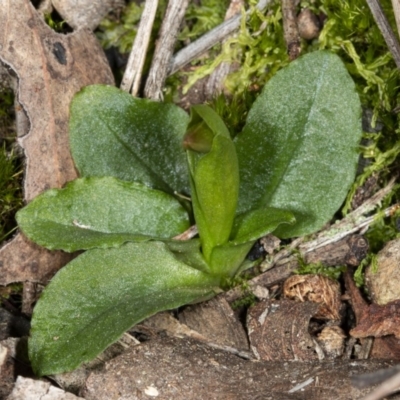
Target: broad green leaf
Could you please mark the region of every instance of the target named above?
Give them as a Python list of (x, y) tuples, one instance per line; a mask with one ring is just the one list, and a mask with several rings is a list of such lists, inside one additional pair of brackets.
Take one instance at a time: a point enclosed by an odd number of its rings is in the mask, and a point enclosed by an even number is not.
[[(221, 119), (213, 110), (206, 106), (196, 106), (192, 108), (191, 119), (188, 128), (188, 134), (191, 142), (188, 152), (188, 159), (192, 189), (192, 201), (194, 213), (202, 245), (202, 250), (207, 261), (210, 261), (212, 248), (226, 243), (229, 239), (236, 210), (239, 185), (239, 178), (238, 165), (235, 147), (230, 137), (229, 132)], [(203, 145), (212, 142), (208, 152), (191, 150), (198, 140), (202, 144), (202, 148), (208, 148)]]
[(329, 52), (319, 51), (303, 56), (275, 75), (267, 84), (250, 111), (243, 131), (236, 139), (236, 144), (241, 178), (238, 210), (239, 214), (262, 205), (289, 210), (294, 213), (297, 223), (293, 225), (281, 225), (274, 233), (281, 237), (299, 236), (310, 233), (322, 227), (340, 207), (354, 179), (358, 157), (357, 149), (361, 136), (361, 111), (359, 98), (355, 90), (355, 85), (339, 57)]
[(110, 177), (99, 178), (94, 177), (78, 179), (67, 184), (64, 189), (52, 189), (40, 195), (24, 208), (17, 213), (17, 221), (24, 234), (37, 243), (50, 249), (61, 249), (69, 252), (97, 247), (103, 248), (117, 246), (127, 241), (142, 240), (153, 238), (170, 238), (186, 230), (189, 226), (188, 215), (176, 199), (166, 193), (149, 188), (143, 184), (126, 182)]
[(129, 94), (114, 87), (99, 85), (93, 85), (85, 88), (76, 95), (71, 103), (70, 136), (71, 151), (76, 165), (82, 176), (112, 176), (128, 181), (138, 181), (154, 188), (166, 191), (172, 194), (175, 191), (188, 194), (190, 189), (187, 170), (185, 153), (182, 146), (182, 141), (189, 119), (188, 115), (180, 108), (172, 104), (165, 104), (144, 99), (134, 98)]
[(281, 224), (294, 224), (296, 221), (293, 214), (288, 211), (270, 207), (261, 207), (261, 208), (247, 212), (236, 217), (234, 223), (231, 236), (231, 243), (236, 245), (256, 240), (272, 232)]
[(202, 299), (213, 296), (219, 284), (218, 279), (189, 267), (175, 258), (163, 242), (142, 242), (140, 243), (128, 243), (117, 249), (96, 249), (85, 252), (57, 273), (43, 293), (34, 310), (29, 346), (29, 355), (35, 373), (39, 375), (55, 374), (74, 369), (82, 363), (91, 360), (123, 334), (129, 327), (162, 310), (171, 309)]

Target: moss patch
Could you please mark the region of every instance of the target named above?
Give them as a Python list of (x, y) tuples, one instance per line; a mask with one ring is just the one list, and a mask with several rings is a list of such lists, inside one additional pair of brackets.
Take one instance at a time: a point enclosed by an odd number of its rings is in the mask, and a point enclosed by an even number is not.
[(23, 205), (21, 184), (22, 186), (22, 166), (20, 160), (16, 156), (12, 149), (12, 145), (15, 138), (13, 105), (14, 97), (12, 91), (2, 87), (0, 90), (0, 242), (8, 238), (12, 232), (16, 229), (16, 223), (14, 219), (15, 212)]

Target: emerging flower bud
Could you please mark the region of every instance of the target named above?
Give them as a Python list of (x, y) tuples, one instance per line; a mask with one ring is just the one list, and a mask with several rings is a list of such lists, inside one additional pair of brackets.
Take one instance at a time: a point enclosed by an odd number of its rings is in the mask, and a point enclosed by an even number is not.
[(204, 121), (202, 121), (193, 125), (189, 126), (189, 129), (185, 135), (183, 139), (183, 146), (186, 150), (190, 150), (201, 153), (208, 153), (211, 149), (214, 135), (208, 126)]

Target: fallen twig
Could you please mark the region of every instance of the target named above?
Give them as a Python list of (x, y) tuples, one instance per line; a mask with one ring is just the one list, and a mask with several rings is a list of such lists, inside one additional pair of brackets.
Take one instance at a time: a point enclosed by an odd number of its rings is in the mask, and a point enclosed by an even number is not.
[(400, 365), (396, 365), (396, 366), (389, 368), (382, 369), (369, 373), (359, 375), (355, 375), (351, 377), (351, 381), (353, 386), (361, 389), (369, 387), (378, 384), (383, 383), (383, 382), (399, 373), (400, 373)]
[(187, 240), (191, 239), (197, 235), (198, 234), (198, 230), (196, 225), (193, 225), (184, 232), (172, 238), (175, 240)]
[[(172, 61), (168, 74), (171, 75), (193, 60), (197, 58), (218, 43), (224, 40), (236, 30), (238, 29), (240, 25), (241, 15), (239, 14), (229, 19), (207, 33), (194, 42), (177, 52)], [(260, 10), (264, 10), (271, 1), (272, 0), (260, 0), (256, 7)]]
[(398, 34), (399, 37), (400, 29), (400, 2), (397, 0), (392, 0), (392, 5), (396, 22)]
[(137, 94), (140, 84), (144, 64), (156, 12), (158, 4), (158, 0), (146, 0), (139, 26), (131, 52), (128, 61), (121, 84), (121, 89), (131, 93), (134, 97)]
[(299, 32), (297, 24), (296, 9), (296, 5), (294, 0), (282, 0), (282, 14), (283, 18), (284, 38), (286, 43), (287, 51), (290, 60), (296, 59), (300, 54), (301, 49), (300, 46), (300, 39)]
[(384, 382), (377, 388), (362, 399), (363, 400), (378, 400), (382, 399), (391, 394), (399, 389), (400, 383), (400, 372), (399, 372), (395, 374), (395, 375), (388, 379)]
[(171, 59), (177, 35), (187, 7), (189, 3), (189, 0), (169, 0), (168, 5), (159, 34), (154, 55), (144, 91), (145, 97), (150, 99), (159, 100), (163, 99), (162, 90), (167, 77)]
[[(369, 227), (376, 217), (376, 215), (367, 217), (363, 216), (377, 207), (380, 202), (390, 193), (394, 186), (395, 179), (392, 179), (387, 186), (380, 190), (369, 199), (364, 202), (361, 206), (349, 214), (339, 222), (331, 226), (326, 230), (321, 231), (318, 235), (316, 239), (299, 246), (300, 252), (304, 254), (319, 248), (338, 241), (343, 238), (353, 233), (360, 231)], [(400, 206), (398, 205), (394, 205), (384, 210), (385, 216), (388, 216)]]
[[(222, 62), (217, 66), (209, 76), (205, 88), (205, 92), (206, 98), (211, 98), (222, 92), (224, 82), (226, 78), (231, 71), (233, 67), (231, 63), (227, 62)], [(231, 0), (230, 4), (225, 15), (225, 20), (228, 20), (233, 17), (240, 12), (240, 9), (243, 5), (243, 0)]]
[(379, 28), (383, 36), (397, 66), (400, 70), (400, 45), (384, 13), (380, 4), (379, 0), (366, 0), (368, 5)]

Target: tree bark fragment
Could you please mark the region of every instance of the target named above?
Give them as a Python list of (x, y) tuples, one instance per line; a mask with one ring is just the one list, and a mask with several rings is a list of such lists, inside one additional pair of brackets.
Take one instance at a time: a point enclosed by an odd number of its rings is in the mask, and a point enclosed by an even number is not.
[(177, 400), (207, 400), (211, 399), (226, 400), (250, 400), (254, 399), (288, 400), (293, 399), (312, 400), (331, 399), (340, 400), (357, 399), (373, 390), (373, 388), (359, 389), (351, 385), (351, 376), (389, 367), (394, 363), (379, 361), (343, 361), (306, 363), (292, 362), (259, 362), (247, 361), (228, 353), (214, 349), (193, 340), (172, 338), (161, 335), (154, 339), (130, 349), (125, 353), (108, 362), (102, 370), (93, 372), (89, 377), (81, 394), (87, 400), (108, 400), (114, 398), (149, 399), (149, 392), (154, 394), (158, 400), (172, 399)]

